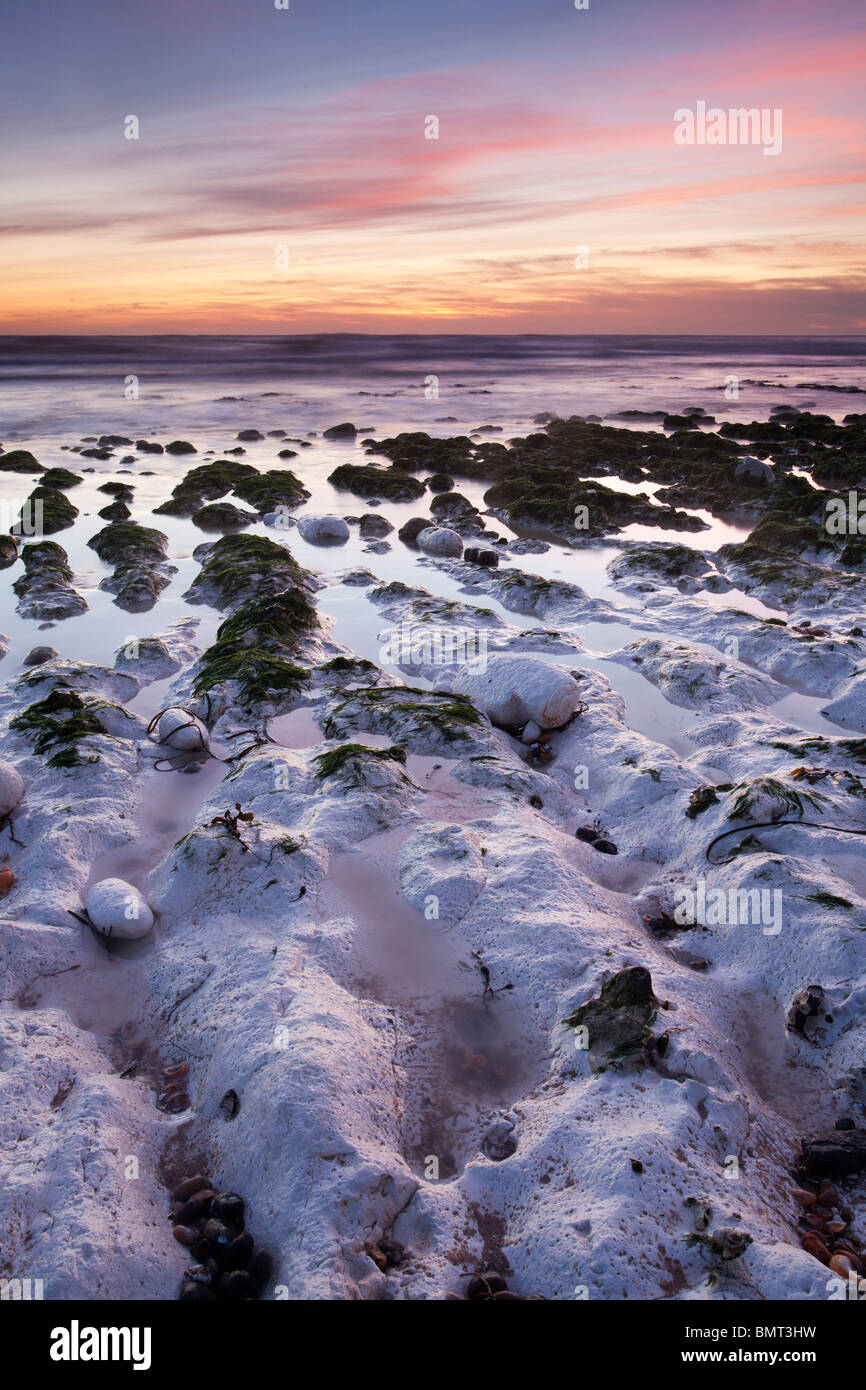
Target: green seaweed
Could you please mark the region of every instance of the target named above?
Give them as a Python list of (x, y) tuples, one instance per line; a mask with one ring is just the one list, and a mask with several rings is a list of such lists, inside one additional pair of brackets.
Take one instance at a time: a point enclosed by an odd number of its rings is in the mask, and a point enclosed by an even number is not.
[(120, 709), (109, 702), (84, 698), (74, 690), (57, 686), (44, 699), (29, 706), (11, 720), (9, 728), (26, 736), (32, 741), (35, 752), (41, 756), (50, 753), (46, 765), (55, 768), (68, 768), (98, 761), (98, 754), (87, 758), (82, 756), (78, 746), (81, 741), (91, 736), (110, 737), (97, 719), (96, 711), (107, 708)]

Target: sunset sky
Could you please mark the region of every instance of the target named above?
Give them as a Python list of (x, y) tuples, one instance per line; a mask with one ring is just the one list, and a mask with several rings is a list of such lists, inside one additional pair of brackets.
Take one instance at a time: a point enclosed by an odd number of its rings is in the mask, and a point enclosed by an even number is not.
[[(668, 332), (857, 333), (866, 330), (863, 203), (866, 22), (862, 0), (697, 3), (693, 0), (595, 0), (582, 12), (569, 0), (295, 0), (285, 12), (268, 0), (86, 0), (46, 6), (13, 0), (1, 19), (3, 164), (1, 332)], [(673, 112), (702, 100), (712, 107), (781, 108), (783, 140), (779, 156), (766, 156), (759, 145), (676, 145)], [(140, 139), (123, 138), (128, 114), (140, 120)], [(439, 140), (425, 139), (425, 117), (439, 118)], [(588, 247), (588, 265), (574, 267), (577, 246)], [(288, 269), (274, 263), (280, 245), (288, 248)]]

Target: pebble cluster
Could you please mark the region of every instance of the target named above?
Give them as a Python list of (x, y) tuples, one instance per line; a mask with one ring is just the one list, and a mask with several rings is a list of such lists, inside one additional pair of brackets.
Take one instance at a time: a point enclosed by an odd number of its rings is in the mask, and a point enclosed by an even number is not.
[(157, 1107), (166, 1113), (177, 1114), (189, 1109), (190, 1103), (187, 1091), (187, 1064), (181, 1060), (173, 1060), (163, 1065), (161, 1071), (162, 1089), (158, 1096)]
[(866, 1266), (861, 1242), (848, 1231), (854, 1214), (844, 1206), (838, 1189), (832, 1181), (825, 1178), (809, 1186), (803, 1185), (792, 1190), (792, 1197), (800, 1209), (798, 1230), (803, 1248), (841, 1278), (846, 1279), (851, 1272), (861, 1276)]
[(271, 1275), (271, 1259), (265, 1250), (255, 1248), (253, 1238), (244, 1228), (244, 1200), (235, 1193), (218, 1193), (206, 1176), (199, 1174), (184, 1179), (173, 1189), (171, 1215), (174, 1239), (189, 1249), (196, 1262), (185, 1270), (179, 1297), (181, 1301), (240, 1300), (257, 1299)]
[(578, 828), (575, 833), (577, 839), (592, 846), (596, 851), (610, 855), (618, 855), (618, 848), (613, 842), (606, 838), (595, 828), (586, 826)]

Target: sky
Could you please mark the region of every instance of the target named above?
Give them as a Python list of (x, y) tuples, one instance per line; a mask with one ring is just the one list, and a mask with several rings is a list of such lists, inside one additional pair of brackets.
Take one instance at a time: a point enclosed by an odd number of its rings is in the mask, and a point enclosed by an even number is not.
[[(593, 0), (582, 10), (571, 0), (286, 0), (152, 0), (138, 5), (110, 0), (6, 0), (0, 19), (0, 333), (294, 332), (695, 333), (857, 334), (866, 330), (863, 199), (866, 13), (862, 0), (726, 0)], [(677, 143), (674, 130), (701, 101), (709, 108), (766, 110), (782, 148), (768, 155), (762, 143)]]

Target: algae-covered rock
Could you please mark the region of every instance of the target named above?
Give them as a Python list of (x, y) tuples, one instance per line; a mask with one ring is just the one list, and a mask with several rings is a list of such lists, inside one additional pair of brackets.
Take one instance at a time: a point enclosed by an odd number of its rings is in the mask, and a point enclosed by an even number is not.
[(159, 594), (170, 582), (176, 568), (165, 560), (169, 540), (162, 532), (129, 522), (118, 522), (105, 527), (87, 543), (105, 563), (114, 564), (114, 574), (100, 582), (100, 587), (115, 594), (115, 604), (129, 611), (143, 611), (153, 606)]
[(329, 475), (328, 481), (336, 488), (348, 491), (360, 497), (379, 497), (394, 501), (407, 501), (416, 499), (424, 495), (426, 489), (420, 481), (399, 469), (382, 469), (367, 465), (342, 464)]
[(398, 747), (379, 749), (360, 744), (348, 743), (317, 756), (314, 761), (316, 767), (315, 776), (318, 781), (333, 780), (344, 794), (350, 790), (365, 788), (373, 790), (383, 790), (401, 785), (408, 779), (401, 769), (406, 760), (406, 751)]
[(295, 584), (279, 593), (250, 599), (239, 607), (233, 615), (221, 624), (214, 643), (203, 656), (194, 679), (193, 689), (199, 696), (226, 682), (237, 682), (239, 699), (248, 707), (293, 694), (309, 679), (308, 672), (290, 659), (297, 654), (305, 637), (313, 633), (319, 625), (316, 610), (309, 602), (305, 591)]
[(78, 515), (78, 510), (59, 489), (39, 485), (33, 490), (25, 501), (18, 518), (11, 529), (14, 534), (31, 534), (48, 535), (53, 534), (72, 525)]
[(66, 551), (56, 542), (46, 540), (25, 545), (21, 554), (26, 572), (14, 582), (13, 589), (19, 596), (18, 611), (22, 617), (47, 621), (54, 621), (78, 615), (88, 610), (87, 602), (72, 586), (73, 572), (69, 565)]
[(322, 727), (327, 738), (341, 738), (359, 730), (392, 738), (421, 755), (445, 754), (452, 757), (486, 748), (490, 741), (491, 729), (470, 700), (458, 695), (421, 690), (400, 686), (388, 686), (350, 692), (332, 706)]
[(654, 995), (650, 972), (643, 966), (632, 966), (621, 970), (603, 985), (599, 995), (580, 1007), (563, 1021), (569, 1028), (586, 1028), (586, 1039), (591, 1065), (597, 1070), (610, 1066), (618, 1070), (630, 1065), (643, 1066), (648, 1061), (652, 1037), (651, 1026), (656, 1016), (658, 1001)]
[(45, 472), (41, 479), (41, 486), (63, 489), (78, 485), (83, 481), (82, 477), (63, 467), (53, 467)]
[(362, 538), (369, 539), (381, 538), (391, 533), (394, 529), (393, 524), (380, 514), (374, 513), (365, 513), (360, 518), (359, 531)]
[(121, 727), (124, 721), (129, 722), (131, 734), (137, 721), (122, 708), (108, 701), (81, 694), (69, 688), (57, 686), (43, 699), (27, 707), (10, 721), (10, 728), (28, 738), (39, 756), (46, 756), (47, 767), (67, 769), (98, 760), (100, 747), (91, 743), (93, 739), (120, 736), (107, 730), (106, 725), (110, 723), (112, 728)]
[(17, 449), (0, 454), (0, 471), (8, 471), (29, 474), (41, 474), (46, 471), (29, 451)]
[(288, 469), (273, 470), (251, 477), (240, 478), (234, 485), (233, 494), (262, 514), (284, 508), (291, 508), (299, 505), (309, 498), (310, 494), (298, 478)]
[[(219, 608), (239, 605), (254, 597), (267, 597), (290, 587), (311, 588), (307, 573), (296, 561), (286, 547), (265, 537), (235, 534), (223, 537), (202, 551), (203, 566), (183, 598), (192, 603), (206, 603)], [(200, 553), (198, 548), (195, 553), (197, 559)]]
[(227, 531), (246, 528), (258, 520), (257, 514), (238, 508), (227, 502), (208, 503), (192, 513), (191, 518), (192, 522), (201, 529)]

